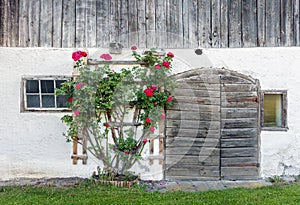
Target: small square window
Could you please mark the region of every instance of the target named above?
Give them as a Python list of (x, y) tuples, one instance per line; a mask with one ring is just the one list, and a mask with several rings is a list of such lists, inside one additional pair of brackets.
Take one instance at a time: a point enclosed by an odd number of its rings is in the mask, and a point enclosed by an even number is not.
[(24, 102), (23, 103), (22, 110), (29, 111), (41, 111), (45, 110), (49, 111), (54, 110), (52, 111), (61, 110), (69, 110), (67, 106), (67, 101), (68, 101), (67, 97), (63, 96), (55, 96), (55, 88), (60, 88), (62, 83), (71, 78), (69, 77), (25, 77), (22, 79), (23, 85), (23, 98)]
[(275, 91), (271, 90), (273, 91), (263, 91), (262, 94), (262, 105), (261, 103), (262, 109), (262, 130), (268, 130), (272, 131), (281, 130), (287, 131), (287, 92), (285, 91)]

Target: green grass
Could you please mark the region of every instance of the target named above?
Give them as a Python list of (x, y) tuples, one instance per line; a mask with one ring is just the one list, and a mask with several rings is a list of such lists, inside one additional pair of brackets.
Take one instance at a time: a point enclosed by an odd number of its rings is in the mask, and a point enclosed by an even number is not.
[(296, 184), (264, 187), (253, 189), (240, 188), (217, 191), (199, 192), (195, 193), (179, 192), (168, 192), (164, 193), (154, 192), (147, 192), (141, 188), (132, 188), (128, 189), (124, 188), (117, 188), (106, 186), (102, 186), (91, 184), (83, 184), (73, 188), (38, 187), (27, 186), (29, 187), (0, 187), (0, 204), (23, 204), (68, 204), (140, 204), (211, 204), (221, 204), (230, 205), (239, 204), (243, 205), (252, 204), (268, 204), (272, 205), (281, 204), (300, 204), (300, 184)]

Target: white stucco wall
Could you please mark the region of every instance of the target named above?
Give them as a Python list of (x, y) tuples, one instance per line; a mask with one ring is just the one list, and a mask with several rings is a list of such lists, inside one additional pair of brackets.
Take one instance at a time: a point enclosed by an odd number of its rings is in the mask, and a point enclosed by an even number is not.
[[(71, 154), (71, 144), (66, 143), (62, 134), (66, 128), (60, 121), (61, 113), (36, 113), (30, 112), (20, 113), (21, 89), (21, 77), (33, 75), (71, 75), (73, 63), (70, 55), (76, 49), (30, 48), (0, 48), (0, 76), (1, 80), (0, 101), (1, 114), (0, 131), (0, 180), (21, 177), (63, 177), (72, 176), (89, 177), (96, 167), (96, 160), (90, 157), (87, 165), (78, 164), (74, 167), (70, 158)], [(279, 132), (261, 131), (261, 151), (262, 177), (282, 174), (285, 166), (285, 174), (300, 174), (300, 127), (300, 111), (298, 104), (300, 97), (300, 48), (251, 48), (247, 49), (204, 49), (203, 55), (199, 56), (195, 54), (193, 49), (170, 49), (175, 54), (174, 73), (200, 67), (224, 67), (260, 79), (261, 89), (288, 89), (288, 124), (289, 130), (285, 132)], [(161, 179), (161, 168), (156, 161), (154, 166), (150, 167), (150, 171), (141, 170), (142, 177), (146, 179)], [(89, 55), (93, 58), (98, 58), (101, 53), (107, 53), (108, 49), (88, 49)], [(121, 55), (113, 56), (114, 59), (128, 59), (131, 51), (127, 50)]]

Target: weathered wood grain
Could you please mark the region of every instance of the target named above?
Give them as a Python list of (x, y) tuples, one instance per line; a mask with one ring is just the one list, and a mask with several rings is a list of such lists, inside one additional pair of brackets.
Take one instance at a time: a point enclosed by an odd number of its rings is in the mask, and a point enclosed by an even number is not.
[(210, 138), (220, 138), (220, 131), (218, 130), (201, 130), (185, 129), (177, 127), (174, 127), (170, 128), (166, 128), (166, 135), (169, 137), (175, 136), (180, 137), (185, 137)]
[(138, 47), (142, 48), (146, 48), (147, 47), (147, 43), (146, 26), (146, 13), (145, 9), (146, 1), (144, 0), (137, 0), (137, 4), (138, 22)]
[(176, 96), (176, 99), (177, 103), (194, 103), (200, 105), (220, 105), (220, 98), (214, 98), (209, 96), (207, 97), (202, 97), (190, 95), (187, 99), (187, 96)]
[(242, 45), (242, 20), (241, 18), (242, 14), (241, 10), (242, 12), (241, 0), (231, 0), (229, 4), (228, 3), (229, 22), (229, 32), (228, 36), (229, 42), (229, 47), (241, 47)]
[(221, 167), (221, 170), (222, 176), (227, 176), (225, 177), (234, 176), (258, 176), (258, 171), (257, 167)]
[(155, 15), (155, 0), (147, 0), (146, 3), (146, 27), (147, 33), (146, 44), (148, 48), (155, 48), (156, 46), (156, 41), (155, 24), (156, 26), (155, 20), (156, 22)]
[(137, 0), (129, 0), (128, 3), (128, 19), (129, 17), (128, 26), (128, 44), (130, 47), (134, 45), (138, 46), (139, 45), (138, 40), (138, 21), (137, 4)]
[(218, 157), (212, 157), (194, 156), (187, 156), (185, 155), (180, 157), (175, 155), (168, 155), (170, 156), (166, 157), (166, 162), (165, 160), (166, 167), (170, 167), (175, 164), (182, 165), (194, 165), (211, 166), (220, 166), (220, 161)]
[[(193, 87), (183, 89), (182, 86), (178, 86), (181, 88), (176, 88), (174, 92), (174, 94), (177, 98), (178, 96), (181, 97), (188, 96), (202, 98), (202, 97), (207, 98), (218, 98), (220, 104), (220, 93), (221, 92), (212, 90), (215, 87), (209, 86), (202, 85), (204, 86), (202, 87), (198, 87), (197, 89), (191, 88)], [(220, 87), (216, 88), (220, 90)], [(211, 88), (211, 90), (208, 90), (208, 88)]]
[(168, 137), (166, 141), (166, 147), (192, 147), (190, 146), (197, 147), (219, 147), (220, 145), (220, 140), (215, 138), (205, 138), (179, 137)]
[(220, 39), (220, 43), (222, 48), (230, 47), (229, 46), (229, 8), (228, 3), (229, 5), (229, 0), (221, 0), (221, 11), (220, 9), (221, 14), (220, 25), (221, 23)]
[[(62, 37), (61, 39), (62, 33), (62, 18), (63, 0), (53, 0), (53, 31), (52, 46), (55, 47), (59, 48), (62, 47)], [(34, 0), (33, 2), (35, 2)]]
[(86, 0), (86, 23), (85, 21), (86, 26), (85, 33), (86, 37), (86, 47), (97, 47), (97, 8), (97, 4), (96, 6), (97, 1)]
[(257, 147), (258, 141), (258, 139), (256, 138), (245, 138), (241, 139), (221, 139), (221, 147), (223, 148), (227, 148), (244, 147)]
[(40, 0), (40, 9), (41, 7), (40, 14), (40, 18), (39, 37), (39, 46), (44, 47), (52, 47), (52, 42), (53, 34), (52, 27), (53, 19), (52, 21), (53, 16), (52, 9), (52, 0)]
[(221, 127), (225, 129), (240, 128), (257, 128), (258, 124), (258, 122), (257, 118), (243, 118), (241, 119), (222, 119)]
[(258, 133), (257, 129), (251, 128), (245, 128), (241, 129), (237, 128), (238, 129), (222, 129), (221, 132), (221, 138), (251, 138), (256, 137)]
[(224, 167), (235, 167), (243, 165), (251, 166), (258, 165), (258, 158), (256, 157), (236, 157), (232, 158), (221, 158), (221, 166)]
[[(220, 150), (219, 148), (205, 147), (195, 147), (191, 146), (193, 147), (170, 147), (167, 149), (166, 150), (166, 157), (169, 155), (176, 155), (183, 156), (181, 155), (198, 156), (205, 156), (205, 157), (209, 156), (213, 156), (217, 157), (220, 156)], [(245, 154), (246, 156), (246, 153)]]
[(175, 101), (171, 107), (170, 106), (169, 110), (177, 110), (188, 111), (205, 112), (219, 112), (220, 110), (220, 106), (218, 105), (201, 105), (193, 103), (178, 103)]
[(87, 10), (86, 4), (87, 0), (76, 0), (76, 11), (75, 9), (76, 14), (75, 25), (76, 23), (75, 30), (75, 47), (81, 48), (86, 47), (86, 37), (85, 32), (87, 31), (86, 24), (86, 8)]
[(123, 0), (121, 1), (120, 2), (120, 11), (119, 24), (119, 28), (120, 42), (124, 48), (125, 47), (128, 48), (129, 46), (129, 23), (130, 19), (128, 13), (129, 15), (128, 8), (129, 4), (129, 0)]
[(211, 39), (212, 43), (211, 46), (215, 48), (219, 48), (221, 45), (221, 8), (221, 1), (219, 0), (212, 0), (211, 3)]
[(208, 113), (188, 111), (171, 110), (167, 110), (167, 116), (166, 114), (167, 119), (182, 120), (188, 120), (205, 121), (219, 121), (220, 119), (220, 114), (219, 112), (213, 113)]
[(222, 84), (221, 87), (221, 91), (228, 92), (253, 92), (257, 90), (257, 86), (253, 84)]
[[(121, 42), (126, 48), (135, 45), (141, 48), (151, 47), (170, 48), (224, 47), (285, 46), (300, 46), (299, 5), (299, 0), (276, 0), (272, 1), (260, 0), (253, 1), (241, 0), (211, 0), (207, 1), (177, 0), (168, 0), (164, 1), (154, 0), (118, 0), (102, 1), (80, 0), (38, 0), (34, 1), (24, 0), (20, 1), (14, 0), (1, 0), (0, 24), (1, 22), (0, 46), (24, 46), (75, 47), (109, 47), (109, 42)], [(33, 4), (40, 5), (32, 9)]]
[(211, 28), (211, 3), (206, 1), (198, 1), (198, 29), (199, 41), (199, 45), (202, 47), (211, 47), (212, 43)]
[(300, 45), (300, 4), (299, 0), (294, 0), (293, 4), (294, 6), (294, 11), (293, 15), (294, 19), (293, 26), (293, 34), (294, 36), (293, 43), (294, 41), (293, 45), (298, 46)]
[(221, 111), (221, 118), (224, 119), (229, 119), (246, 118), (256, 118), (256, 120), (258, 116), (257, 109), (258, 108), (222, 108)]
[(5, 27), (8, 26), (8, 33), (9, 31), (7, 38), (7, 45), (11, 47), (15, 47), (18, 46), (19, 40), (19, 30), (18, 32), (19, 26), (19, 11), (18, 13), (19, 5), (19, 1), (17, 0), (11, 0), (7, 2), (8, 12), (7, 22)]
[(96, 27), (97, 33), (96, 39), (97, 41), (97, 47), (109, 47), (110, 39), (110, 2), (108, 1), (96, 1), (96, 15), (97, 29)]
[(181, 177), (185, 176), (186, 178), (201, 177), (219, 177), (219, 171), (218, 166), (186, 166), (182, 167), (174, 168), (173, 167), (166, 170), (165, 173), (169, 176), (183, 176)]
[[(200, 93), (204, 93), (216, 91), (220, 91), (220, 89), (221, 89), (219, 84), (213, 84), (197, 82), (188, 82), (184, 83), (179, 83), (178, 82), (177, 87), (175, 90), (176, 93), (179, 93), (176, 95), (183, 95), (187, 93), (199, 92), (199, 95), (204, 97), (206, 97), (202, 95), (204, 94), (200, 94)], [(216, 97), (221, 95), (220, 94), (219, 92), (218, 92), (214, 92), (217, 93)], [(213, 92), (212, 95), (215, 95)]]
[(166, 9), (167, 9), (166, 5), (167, 1), (164, 1), (156, 0), (155, 5), (155, 23), (156, 41), (156, 47), (160, 48), (164, 48), (168, 47), (167, 44), (167, 35), (166, 37), (167, 29), (167, 14)]
[(265, 46), (266, 40), (265, 31), (266, 33), (266, 27), (265, 29), (266, 21), (266, 0), (257, 0), (257, 36), (257, 45), (258, 47), (262, 47)]
[(257, 148), (253, 147), (238, 148), (234, 147), (235, 148), (222, 148), (221, 151), (221, 158), (239, 157), (257, 157)]
[(167, 128), (172, 127), (179, 127), (183, 129), (191, 129), (200, 130), (204, 129), (211, 130), (218, 130), (220, 127), (220, 122), (216, 121), (203, 121), (185, 120), (168, 120), (166, 126)]
[[(29, 0), (24, 0), (19, 2), (19, 13), (20, 11), (19, 18), (19, 46), (22, 47), (28, 47), (29, 45), (29, 15), (28, 4)], [(4, 28), (3, 32), (4, 31), (3, 35), (4, 41), (5, 43), (5, 38), (6, 34), (5, 33), (5, 27), (2, 28)], [(5, 23), (6, 16), (4, 19), (3, 19)]]
[(230, 74), (231, 75), (224, 75), (220, 76), (221, 82), (222, 83), (239, 84), (253, 84), (253, 82), (252, 81), (241, 76), (234, 76)]
[(63, 3), (63, 12), (62, 16), (63, 16), (62, 22), (63, 20), (62, 31), (63, 32), (62, 39), (62, 47), (75, 47), (75, 17), (76, 19), (75, 12), (75, 1), (73, 0), (64, 0)]
[(265, 31), (266, 37), (266, 46), (279, 46), (280, 44), (280, 0), (273, 0), (271, 1), (266, 1), (266, 33)]
[(242, 41), (243, 47), (253, 47), (257, 46), (257, 37), (258, 39), (257, 33), (257, 29), (258, 29), (256, 25), (257, 25), (257, 2), (252, 0), (253, 1), (246, 0), (242, 0)]
[(281, 46), (293, 46), (294, 40), (293, 42), (294, 35), (293, 29), (294, 5), (292, 4), (294, 4), (293, 0), (283, 0), (285, 1), (281, 1), (280, 9), (281, 7), (281, 13), (280, 18), (281, 16), (280, 23), (281, 23), (280, 28), (281, 28), (280, 31), (281, 37), (280, 35)]

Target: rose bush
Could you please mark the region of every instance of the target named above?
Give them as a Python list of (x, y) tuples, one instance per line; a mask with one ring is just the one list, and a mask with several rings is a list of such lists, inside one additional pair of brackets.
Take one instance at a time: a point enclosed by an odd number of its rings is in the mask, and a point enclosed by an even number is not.
[[(164, 110), (171, 106), (173, 97), (172, 92), (175, 86), (170, 76), (174, 55), (170, 52), (166, 55), (162, 56), (155, 50), (150, 50), (141, 55), (137, 51), (137, 46), (131, 47), (134, 58), (142, 65), (131, 68), (124, 68), (117, 72), (110, 69), (108, 64), (102, 65), (92, 70), (85, 62), (86, 52), (78, 51), (73, 53), (74, 67), (79, 73), (78, 77), (72, 79), (62, 84), (61, 88), (56, 90), (58, 95), (64, 95), (68, 97), (68, 107), (73, 110), (73, 115), (66, 115), (62, 117), (62, 121), (69, 127), (65, 135), (68, 141), (77, 140), (78, 136), (85, 138), (89, 142), (88, 151), (102, 162), (102, 166), (107, 170), (113, 170), (118, 174), (123, 173), (132, 167), (135, 162), (141, 158), (141, 154), (148, 139), (150, 133), (154, 133), (159, 121), (165, 119)], [(110, 60), (113, 58), (108, 54), (103, 54), (99, 57), (104, 60)], [(130, 120), (127, 119), (132, 116)]]

